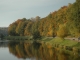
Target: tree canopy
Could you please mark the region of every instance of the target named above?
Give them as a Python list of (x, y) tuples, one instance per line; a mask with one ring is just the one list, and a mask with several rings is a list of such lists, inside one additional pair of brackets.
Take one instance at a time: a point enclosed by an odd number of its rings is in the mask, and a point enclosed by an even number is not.
[[(13, 35), (13, 36), (17, 35), (22, 36), (30, 36), (34, 34), (32, 33), (36, 33), (34, 32), (38, 31), (39, 35), (44, 36), (54, 37), (55, 36), (63, 37), (66, 36), (80, 36), (80, 0), (76, 0), (76, 2), (72, 4), (67, 5), (69, 6), (64, 6), (62, 7), (58, 10), (50, 13), (50, 14), (43, 18), (41, 18), (38, 16), (34, 17), (36, 18), (27, 19), (25, 18), (19, 19), (11, 24), (10, 24), (8, 29), (9, 35)], [(67, 26), (64, 26), (65, 25)]]

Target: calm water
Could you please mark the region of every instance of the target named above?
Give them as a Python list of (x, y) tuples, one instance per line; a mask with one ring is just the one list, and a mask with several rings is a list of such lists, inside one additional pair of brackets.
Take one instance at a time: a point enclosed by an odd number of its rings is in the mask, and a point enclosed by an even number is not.
[(45, 44), (41, 44), (36, 42), (32, 43), (22, 42), (0, 42), (0, 60), (80, 60), (80, 57), (79, 52), (75, 51), (64, 50), (59, 48), (55, 48), (49, 45)]

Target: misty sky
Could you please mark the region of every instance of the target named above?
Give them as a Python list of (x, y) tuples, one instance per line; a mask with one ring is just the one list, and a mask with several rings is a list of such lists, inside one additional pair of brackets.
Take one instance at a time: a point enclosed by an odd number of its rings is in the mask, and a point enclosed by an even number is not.
[(28, 19), (32, 17), (40, 16), (42, 18), (47, 16), (50, 12), (54, 12), (56, 10), (60, 9), (60, 7), (68, 5), (68, 3), (73, 3), (77, 0), (0, 0), (0, 27), (8, 27), (10, 23), (11, 23), (17, 20), (18, 19), (23, 18), (27, 18)]

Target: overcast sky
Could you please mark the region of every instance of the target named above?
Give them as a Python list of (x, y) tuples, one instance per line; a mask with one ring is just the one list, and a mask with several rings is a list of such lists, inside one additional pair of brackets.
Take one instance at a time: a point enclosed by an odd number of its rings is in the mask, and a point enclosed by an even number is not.
[(8, 27), (9, 25), (10, 24), (18, 19), (23, 18), (27, 18), (28, 19), (32, 17), (40, 16), (42, 18), (46, 16), (51, 12), (55, 12), (54, 11), (59, 9), (61, 7), (65, 5), (65, 6), (69, 4), (67, 3), (73, 3), (77, 0), (0, 0), (0, 27)]

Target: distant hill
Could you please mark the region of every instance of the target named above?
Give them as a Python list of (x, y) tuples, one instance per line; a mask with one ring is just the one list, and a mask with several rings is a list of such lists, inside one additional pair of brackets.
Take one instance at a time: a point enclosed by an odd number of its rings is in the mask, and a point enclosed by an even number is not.
[(3, 34), (1, 35), (7, 36), (8, 34), (8, 27), (0, 27), (0, 35)]

